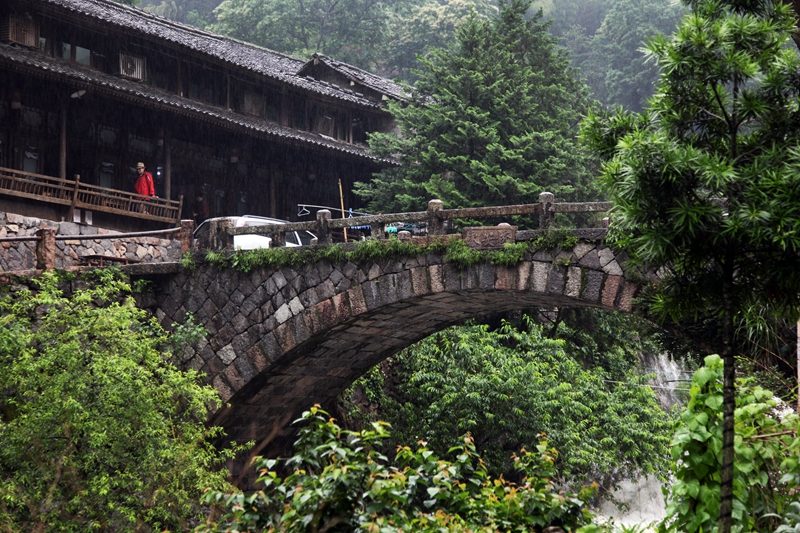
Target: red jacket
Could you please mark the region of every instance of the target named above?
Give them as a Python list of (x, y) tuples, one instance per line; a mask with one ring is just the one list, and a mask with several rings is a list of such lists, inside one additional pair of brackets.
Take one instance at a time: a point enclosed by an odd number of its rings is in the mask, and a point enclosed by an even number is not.
[(154, 183), (152, 175), (146, 171), (138, 178), (134, 186), (135, 193), (145, 196), (155, 196)]

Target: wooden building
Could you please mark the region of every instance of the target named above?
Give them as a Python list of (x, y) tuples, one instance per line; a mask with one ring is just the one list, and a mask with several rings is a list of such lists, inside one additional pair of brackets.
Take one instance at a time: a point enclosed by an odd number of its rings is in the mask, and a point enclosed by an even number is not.
[[(201, 190), (209, 204), (211, 216), (252, 213), (297, 221), (298, 204), (340, 206), (340, 179), (346, 208), (357, 208), (358, 202), (351, 192), (353, 182), (369, 180), (372, 173), (390, 162), (377, 160), (366, 152), (367, 132), (386, 131), (394, 127), (385, 101), (404, 98), (401, 88), (393, 82), (318, 54), (306, 61), (184, 25), (108, 0), (4, 0), (0, 6), (0, 210), (59, 220), (73, 215), (76, 206), (90, 212), (95, 224), (122, 229), (154, 227), (179, 217), (191, 218), (190, 203)], [(130, 205), (136, 163), (142, 160), (155, 178), (157, 195), (166, 201), (160, 215), (144, 214)]]

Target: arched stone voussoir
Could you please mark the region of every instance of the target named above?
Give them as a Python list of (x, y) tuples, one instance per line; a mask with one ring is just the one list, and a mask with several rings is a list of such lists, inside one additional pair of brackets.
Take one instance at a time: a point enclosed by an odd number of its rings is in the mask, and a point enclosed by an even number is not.
[(432, 333), (471, 318), (527, 308), (582, 306), (632, 312), (639, 284), (625, 277), (626, 259), (599, 242), (579, 242), (573, 249), (529, 252), (524, 260), (512, 266), (478, 263), (462, 269), (439, 255), (431, 254), (366, 264), (322, 262), (295, 268), (259, 269), (250, 274), (200, 264), (192, 275), (181, 274), (179, 286), (166, 281), (162, 286), (169, 292), (157, 295), (162, 323), (174, 320), (175, 315), (192, 311), (211, 333), (207, 342), (182, 355), (182, 365), (200, 370), (219, 392), (224, 404), (210, 422), (223, 424), (230, 439), (240, 442), (273, 438), (276, 419), (293, 419), (312, 404), (329, 402), (374, 365)]

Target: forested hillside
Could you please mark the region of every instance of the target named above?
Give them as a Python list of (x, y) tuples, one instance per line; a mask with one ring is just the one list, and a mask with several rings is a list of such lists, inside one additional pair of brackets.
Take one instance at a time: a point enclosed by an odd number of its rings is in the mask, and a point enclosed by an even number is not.
[[(441, 47), (453, 41), (456, 29), (474, 12), (480, 21), (497, 13), (496, 0), (400, 0), (393, 2), (378, 0), (314, 0), (307, 2), (286, 0), (143, 0), (141, 7), (154, 13), (267, 47), (274, 50), (303, 57), (319, 52), (389, 77), (412, 81), (417, 78), (411, 70), (418, 67), (417, 56), (432, 47)], [(537, 0), (530, 11), (541, 9), (545, 20), (552, 20), (550, 31), (569, 52), (570, 59), (587, 83), (594, 98), (606, 105), (619, 105), (635, 111), (641, 110), (647, 97), (652, 93), (657, 74), (654, 64), (646, 62), (640, 49), (648, 36), (658, 33), (670, 33), (685, 9), (667, 0)]]

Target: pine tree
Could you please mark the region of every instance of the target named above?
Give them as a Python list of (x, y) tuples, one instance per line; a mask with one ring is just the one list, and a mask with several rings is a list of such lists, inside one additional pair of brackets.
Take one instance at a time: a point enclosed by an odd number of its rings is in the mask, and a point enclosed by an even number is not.
[(698, 494), (684, 496), (703, 498), (705, 508), (717, 516), (697, 516), (695, 520), (676, 526), (678, 531), (710, 531), (717, 519), (719, 533), (730, 533), (733, 522), (741, 521), (746, 488), (733, 486), (734, 455), (735, 355), (740, 352), (743, 339), (737, 337), (736, 324), (743, 324), (748, 310), (756, 307), (769, 314), (795, 321), (800, 311), (800, 62), (796, 50), (788, 47), (796, 19), (790, 7), (776, 0), (687, 0), (691, 11), (672, 37), (655, 37), (647, 47), (662, 71), (661, 83), (646, 113), (638, 115), (591, 116), (583, 131), (598, 152), (607, 158), (601, 178), (615, 205), (613, 223), (620, 243), (637, 260), (659, 269), (662, 276), (651, 302), (654, 313), (675, 318), (709, 315), (721, 318), (724, 370), (723, 435), (722, 450), (714, 450), (720, 463), (719, 487), (703, 487)]
[(389, 105), (399, 125), (399, 134), (374, 134), (369, 141), (376, 154), (397, 157), (399, 165), (381, 172), (371, 183), (359, 185), (358, 192), (373, 211), (422, 209), (430, 198), (439, 198), (450, 208), (537, 202), (539, 192), (549, 190), (562, 199), (586, 196), (588, 156), (575, 144), (576, 126), (588, 103), (587, 90), (570, 66), (564, 51), (557, 47), (540, 12), (530, 19), (526, 17), (530, 0), (511, 0), (501, 6), (498, 16), (483, 23), (474, 15), (458, 29), (456, 43), (420, 59), (422, 66), (409, 102)]

